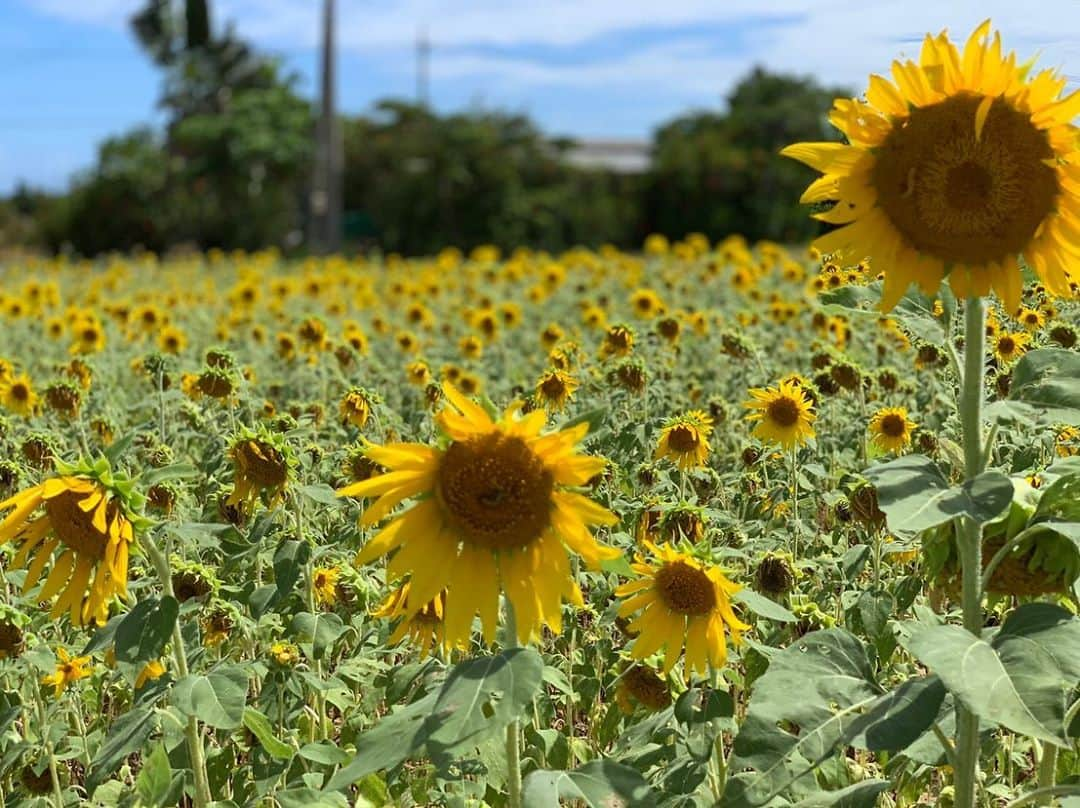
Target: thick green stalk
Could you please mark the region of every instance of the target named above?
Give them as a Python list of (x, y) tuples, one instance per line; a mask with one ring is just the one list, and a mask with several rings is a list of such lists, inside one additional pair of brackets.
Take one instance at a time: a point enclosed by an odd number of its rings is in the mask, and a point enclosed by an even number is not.
[[(201, 732), (197, 719), (193, 716), (189, 716), (185, 732), (195, 783), (195, 791), (194, 800), (196, 808), (204, 808), (214, 800), (210, 789)], [(145, 549), (159, 577), (165, 595), (175, 597), (168, 560), (149, 536), (144, 536), (140, 541), (140, 545)], [(173, 650), (178, 678), (186, 677), (189, 672), (186, 652), (179, 621), (173, 627)]]
[[(1053, 789), (1056, 784), (1056, 773), (1058, 754), (1058, 747), (1048, 742), (1044, 742), (1042, 753), (1039, 761), (1037, 782), (1039, 789)], [(1052, 795), (1038, 799), (1037, 805), (1048, 806), (1052, 804)]]
[(508, 808), (522, 808), (522, 784), (520, 760), (520, 729), (518, 720), (514, 720), (506, 727), (506, 745)]
[[(982, 473), (985, 456), (982, 435), (982, 408), (984, 393), (985, 359), (985, 340), (984, 303), (981, 298), (971, 297), (965, 303), (964, 369), (959, 405), (965, 462), (965, 479), (969, 480)], [(964, 628), (979, 637), (982, 629), (982, 527), (972, 519), (961, 519), (958, 523), (958, 543), (962, 572), (962, 611)], [(955, 781), (955, 808), (971, 808), (975, 805), (979, 764), (979, 717), (957, 703), (957, 735)]]

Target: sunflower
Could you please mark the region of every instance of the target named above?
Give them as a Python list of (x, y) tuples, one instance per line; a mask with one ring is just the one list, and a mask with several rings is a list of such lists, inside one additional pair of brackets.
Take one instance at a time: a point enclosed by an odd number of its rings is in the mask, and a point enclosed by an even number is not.
[(1030, 335), (1024, 332), (1001, 332), (994, 338), (993, 343), (994, 354), (999, 361), (1006, 364), (1011, 363), (1026, 353), (1031, 340)]
[(672, 702), (670, 684), (649, 666), (638, 664), (631, 664), (619, 676), (615, 692), (616, 704), (625, 715), (632, 715), (639, 705), (649, 712), (657, 712), (669, 706)]
[(320, 605), (334, 605), (337, 600), (337, 585), (340, 574), (340, 570), (336, 567), (320, 567), (313, 571), (311, 584), (316, 602)]
[(650, 289), (639, 289), (631, 295), (630, 304), (636, 315), (643, 319), (650, 319), (663, 311), (664, 306), (658, 294), (654, 291)]
[(1068, 78), (1049, 69), (1035, 73), (1030, 62), (1019, 63), (1014, 52), (1003, 53), (1000, 35), (986, 21), (976, 28), (961, 51), (944, 32), (924, 39), (919, 63), (894, 61), (891, 81), (879, 75), (871, 76), (865, 102), (857, 99), (835, 100), (830, 119), (850, 143), (799, 143), (781, 152), (823, 173), (801, 196), (804, 203), (836, 202), (835, 206), (815, 217), (841, 227), (813, 242), (821, 252), (859, 259), (871, 254), (878, 270), (884, 272), (883, 309), (892, 309), (914, 281), (928, 294), (934, 294), (946, 274), (957, 296), (984, 296), (994, 289), (1011, 312), (1020, 307), (1022, 281), (1019, 256), (1055, 295), (1070, 295), (1068, 267), (1080, 253), (1080, 154), (1077, 150), (1077, 129), (1070, 123), (1080, 110), (1080, 91), (1061, 99)]
[[(446, 595), (445, 591), (440, 592), (431, 600), (416, 610), (409, 607), (410, 583), (404, 583), (396, 588), (371, 616), (400, 621), (388, 639), (388, 645), (395, 645), (408, 636), (412, 643), (419, 646), (421, 660), (425, 659), (433, 648), (444, 648), (446, 644), (444, 638), (444, 626)], [(459, 643), (459, 647), (464, 647), (464, 643)]]
[[(12, 509), (0, 525), (0, 542), (14, 541), (21, 544), (11, 561), (11, 567), (26, 567), (27, 573), (21, 592), (26, 595), (37, 585), (47, 564), (53, 564), (42, 588), (34, 598), (39, 602), (48, 601), (59, 595), (49, 615), (56, 620), (66, 609), (74, 626), (81, 626), (91, 621), (103, 626), (107, 618), (110, 600), (117, 595), (126, 597), (129, 549), (134, 537), (132, 508), (137, 499), (126, 500), (117, 489), (85, 474), (68, 473), (83, 470), (64, 466), (64, 476), (51, 478), (0, 503), (0, 511)], [(98, 471), (96, 477), (117, 483), (109, 472)], [(34, 520), (30, 517), (41, 506), (45, 512)]]
[(654, 456), (654, 460), (666, 457), (677, 463), (679, 469), (683, 471), (704, 466), (710, 450), (708, 440), (713, 428), (713, 419), (707, 414), (699, 410), (694, 410), (671, 419), (664, 425)]
[(580, 455), (574, 449), (588, 431), (588, 424), (541, 436), (546, 414), (540, 409), (518, 419), (514, 405), (497, 421), (448, 383), (442, 390), (450, 405), (435, 418), (449, 442), (445, 449), (407, 442), (367, 448), (368, 456), (390, 471), (338, 490), (338, 496), (379, 497), (362, 514), (361, 525), (374, 525), (406, 498), (422, 498), (394, 519), (369, 542), (357, 558), (362, 564), (400, 548), (388, 565), (391, 580), (409, 576), (411, 596), (408, 612), (413, 615), (445, 588), (445, 645), (454, 646), (468, 640), (473, 616), (479, 610), (485, 641), (494, 640), (500, 588), (514, 607), (518, 638), (523, 642), (538, 636), (542, 624), (561, 631), (561, 600), (582, 606), (582, 595), (572, 576), (566, 546), (580, 554), (591, 568), (620, 555), (620, 550), (597, 544), (588, 526), (615, 524), (615, 515), (565, 486), (582, 486), (606, 466), (605, 459)]
[(234, 490), (225, 503), (230, 506), (240, 505), (248, 508), (252, 507), (264, 491), (268, 496), (271, 506), (282, 498), (288, 482), (292, 459), (283, 442), (265, 433), (245, 433), (231, 445), (229, 452), (235, 470)]
[(550, 369), (537, 380), (534, 397), (547, 410), (554, 413), (560, 412), (564, 409), (579, 385), (577, 380), (569, 374), (557, 369)]
[(42, 678), (42, 683), (54, 687), (56, 698), (60, 697), (67, 685), (91, 675), (92, 660), (90, 656), (71, 657), (65, 648), (59, 647), (57, 651), (58, 660), (55, 672)]
[(73, 328), (74, 341), (70, 347), (70, 353), (75, 354), (92, 354), (104, 350), (106, 342), (105, 333), (100, 323), (95, 318), (87, 318), (79, 321)]
[(357, 388), (352, 388), (342, 399), (339, 405), (339, 414), (343, 424), (351, 424), (361, 429), (366, 425), (371, 415), (372, 404), (370, 396), (364, 390)]
[(147, 682), (156, 680), (163, 676), (166, 671), (165, 667), (160, 660), (152, 660), (144, 665), (138, 674), (134, 686), (135, 690), (141, 689)]
[(1045, 315), (1037, 309), (1023, 307), (1015, 314), (1015, 318), (1028, 332), (1036, 332), (1044, 326), (1046, 321)]
[(806, 391), (789, 381), (783, 381), (776, 387), (750, 389), (752, 400), (744, 402), (744, 406), (755, 411), (746, 416), (748, 420), (755, 420), (759, 422), (754, 428), (753, 435), (763, 441), (782, 445), (787, 450), (803, 444), (815, 435), (812, 424), (816, 417)]
[(871, 419), (869, 426), (872, 436), (871, 440), (873, 444), (883, 451), (894, 452), (899, 452), (909, 445), (917, 425), (907, 417), (907, 410), (903, 407), (891, 407), (878, 410)]
[(24, 374), (20, 376), (8, 379), (0, 385), (0, 403), (11, 412), (27, 417), (31, 416), (35, 411), (38, 401), (38, 397), (34, 390), (30, 378)]
[(624, 325), (613, 325), (607, 329), (600, 350), (600, 358), (617, 357), (625, 357), (632, 353), (634, 344), (634, 332), (628, 327)]
[(157, 343), (160, 350), (168, 354), (178, 354), (184, 351), (188, 343), (188, 339), (186, 333), (180, 328), (173, 326), (168, 326), (161, 331), (158, 337)]
[(740, 643), (742, 631), (750, 628), (735, 616), (730, 598), (742, 588), (727, 579), (718, 567), (708, 566), (668, 545), (658, 546), (646, 540), (644, 545), (658, 561), (651, 564), (638, 554), (632, 567), (642, 578), (616, 587), (616, 595), (623, 599), (617, 614), (624, 618), (641, 611), (627, 628), (640, 633), (631, 649), (633, 659), (644, 659), (666, 645), (663, 669), (666, 674), (673, 668), (685, 646), (685, 667), (687, 672), (707, 673), (709, 666), (720, 669), (725, 663), (727, 654), (725, 632), (731, 632), (733, 643)]

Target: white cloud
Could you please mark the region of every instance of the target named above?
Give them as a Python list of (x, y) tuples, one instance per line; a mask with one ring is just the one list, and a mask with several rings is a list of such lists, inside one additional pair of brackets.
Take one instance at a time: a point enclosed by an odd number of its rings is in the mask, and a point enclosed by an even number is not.
[[(960, 39), (987, 15), (1004, 32), (1007, 45), (1026, 55), (1039, 51), (1042, 63), (1063, 68), (1066, 73), (1080, 76), (1080, 45), (1063, 33), (1080, 28), (1080, 4), (1072, 0), (1040, 0), (1036, 10), (1012, 0), (948, 0), (944, 2), (877, 0), (574, 0), (338, 0), (341, 48), (404, 72), (413, 69), (406, 55), (422, 28), (436, 46), (432, 67), (436, 79), (481, 78), (498, 90), (553, 85), (574, 86), (637, 85), (668, 88), (682, 97), (706, 93), (713, 100), (733, 76), (756, 63), (860, 87), (869, 71), (885, 71), (890, 60), (902, 52), (916, 53), (923, 33), (947, 27)], [(241, 32), (270, 49), (291, 50), (313, 47), (318, 41), (320, 0), (216, 0), (216, 21), (233, 20)], [(624, 31), (656, 31), (654, 43), (583, 64), (568, 65), (514, 54), (514, 46), (572, 46), (612, 37)], [(69, 20), (112, 27), (123, 26), (142, 0), (22, 0), (45, 13)], [(688, 27), (739, 26), (745, 41), (736, 53), (719, 54), (702, 35), (685, 36)], [(506, 50), (497, 56), (481, 47), (494, 45)], [(751, 21), (770, 18), (770, 25), (753, 27)], [(680, 27), (680, 39), (670, 35), (674, 26)]]

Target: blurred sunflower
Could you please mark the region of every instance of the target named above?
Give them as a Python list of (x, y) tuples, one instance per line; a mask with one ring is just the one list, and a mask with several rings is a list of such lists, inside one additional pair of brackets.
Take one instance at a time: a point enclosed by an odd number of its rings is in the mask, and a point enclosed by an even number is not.
[(750, 389), (752, 400), (744, 402), (744, 406), (755, 411), (746, 416), (747, 420), (759, 421), (751, 433), (763, 441), (778, 444), (787, 449), (802, 445), (815, 435), (812, 424), (816, 417), (806, 391), (790, 381), (783, 381), (776, 387)]
[(518, 419), (514, 405), (497, 421), (448, 383), (442, 389), (450, 405), (435, 418), (449, 442), (445, 449), (407, 442), (367, 448), (367, 456), (390, 471), (338, 490), (338, 496), (378, 497), (362, 514), (361, 525), (375, 525), (406, 498), (423, 497), (384, 527), (362, 550), (357, 560), (362, 564), (400, 548), (387, 565), (389, 579), (409, 578), (411, 597), (408, 612), (415, 613), (445, 589), (445, 645), (455, 646), (469, 639), (473, 615), (479, 611), (485, 640), (490, 643), (495, 636), (500, 588), (514, 608), (518, 638), (523, 642), (538, 636), (542, 624), (560, 632), (562, 599), (581, 607), (582, 595), (572, 575), (566, 548), (576, 551), (592, 569), (622, 553), (596, 543), (589, 525), (612, 525), (618, 520), (611, 512), (565, 487), (583, 485), (605, 467), (605, 459), (577, 454), (575, 447), (589, 430), (587, 424), (541, 436), (546, 416), (540, 409)]
[(573, 377), (561, 370), (551, 368), (538, 379), (535, 390), (535, 398), (547, 411), (555, 413), (560, 412), (564, 409), (580, 384)]
[(708, 439), (713, 429), (713, 419), (707, 414), (699, 410), (694, 410), (671, 419), (664, 425), (653, 459), (668, 457), (683, 471), (704, 466), (710, 451)]
[(38, 402), (38, 397), (33, 388), (31, 380), (25, 373), (17, 377), (7, 379), (0, 383), (0, 401), (6, 409), (21, 416), (28, 417), (34, 413)]
[(1031, 339), (1030, 335), (1024, 332), (1000, 332), (992, 341), (994, 355), (999, 361), (1005, 364), (1011, 363), (1023, 355), (1028, 349)]
[(340, 575), (340, 568), (335, 567), (320, 567), (313, 570), (311, 584), (316, 602), (320, 605), (334, 605), (337, 601), (337, 586)]
[(58, 647), (57, 652), (58, 661), (54, 673), (42, 678), (42, 683), (54, 687), (55, 696), (59, 698), (63, 693), (64, 689), (70, 684), (91, 675), (92, 661), (90, 656), (72, 657), (64, 647)]
[(229, 449), (235, 475), (233, 491), (225, 503), (230, 506), (240, 505), (249, 510), (264, 492), (272, 506), (282, 498), (289, 479), (290, 468), (296, 463), (283, 440), (261, 427), (256, 433), (245, 429)]
[(909, 445), (917, 425), (907, 417), (907, 410), (903, 407), (891, 407), (878, 410), (873, 416), (869, 424), (869, 429), (872, 434), (871, 442), (883, 451), (894, 452), (899, 452)]
[[(14, 541), (21, 544), (11, 561), (12, 568), (26, 567), (27, 573), (21, 592), (25, 595), (36, 586), (50, 560), (53, 564), (43, 586), (35, 597), (38, 602), (47, 601), (59, 595), (49, 615), (56, 620), (65, 610), (76, 627), (93, 621), (102, 626), (108, 617), (109, 603), (115, 595), (126, 596), (129, 550), (134, 538), (134, 505), (141, 505), (141, 498), (132, 492), (128, 482), (115, 479), (105, 465), (95, 468), (62, 466), (63, 476), (51, 478), (0, 503), (0, 511), (12, 509), (0, 525), (0, 542)], [(30, 518), (40, 506), (44, 512), (36, 518)]]
[(339, 414), (343, 423), (352, 425), (363, 430), (371, 415), (372, 404), (370, 396), (363, 390), (359, 388), (352, 388), (342, 399), (339, 405)]
[[(445, 591), (439, 593), (431, 600), (418, 609), (410, 608), (409, 599), (410, 584), (407, 582), (395, 588), (378, 609), (373, 612), (371, 616), (400, 621), (387, 640), (388, 645), (395, 645), (407, 636), (413, 644), (419, 646), (421, 660), (425, 659), (432, 649), (444, 648), (446, 644), (444, 640), (444, 623), (446, 595)], [(463, 642), (458, 645), (464, 647)]]
[(821, 252), (859, 259), (872, 254), (876, 269), (884, 272), (883, 309), (892, 309), (913, 282), (932, 295), (946, 275), (957, 296), (984, 296), (994, 289), (1011, 312), (1020, 307), (1022, 278), (1018, 259), (1021, 255), (1053, 293), (1068, 296), (1071, 256), (1080, 252), (1080, 158), (1073, 119), (1080, 110), (1080, 92), (1061, 97), (1068, 78), (1050, 69), (1035, 73), (1030, 62), (1019, 63), (1014, 52), (1003, 53), (1000, 37), (986, 21), (976, 28), (961, 51), (943, 33), (925, 37), (919, 61), (893, 62), (892, 80), (871, 75), (866, 100), (836, 99), (829, 120), (846, 135), (849, 143), (799, 143), (781, 152), (823, 173), (803, 194), (803, 203), (836, 202), (834, 207), (814, 217), (841, 227), (813, 242)]
[(640, 612), (627, 628), (640, 633), (631, 649), (633, 659), (644, 659), (666, 645), (663, 670), (669, 673), (685, 648), (685, 665), (687, 673), (694, 671), (706, 674), (710, 666), (716, 670), (725, 664), (727, 655), (726, 633), (730, 631), (733, 643), (740, 643), (741, 632), (750, 628), (735, 616), (730, 598), (742, 588), (726, 578), (718, 567), (708, 566), (668, 545), (657, 546), (647, 540), (643, 544), (658, 561), (651, 563), (638, 554), (631, 568), (642, 577), (617, 587), (616, 595), (623, 599), (617, 614), (624, 618)]

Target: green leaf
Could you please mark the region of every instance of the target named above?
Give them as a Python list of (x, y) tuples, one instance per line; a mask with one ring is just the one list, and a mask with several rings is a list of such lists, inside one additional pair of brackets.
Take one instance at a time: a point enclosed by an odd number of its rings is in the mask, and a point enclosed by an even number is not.
[(907, 649), (940, 678), (951, 693), (968, 709), (989, 722), (1000, 724), (1016, 732), (1059, 744), (1065, 743), (1055, 728), (1046, 726), (1042, 718), (1025, 703), (1015, 683), (991, 644), (956, 625), (927, 626), (917, 623), (906, 642)]
[(319, 504), (329, 506), (336, 508), (340, 506), (341, 501), (336, 495), (333, 488), (325, 484), (300, 485), (298, 488), (299, 493)]
[(695, 686), (683, 692), (676, 701), (674, 708), (674, 716), (681, 723), (690, 725), (704, 723), (717, 718), (731, 718), (734, 714), (734, 701), (729, 693), (704, 686)]
[(172, 773), (168, 756), (163, 744), (155, 744), (152, 753), (144, 759), (142, 768), (136, 780), (135, 789), (140, 801), (140, 805), (162, 808), (169, 805), (176, 805), (184, 780), (184, 772)]
[(177, 681), (173, 689), (173, 704), (184, 713), (195, 716), (208, 725), (221, 729), (233, 729), (241, 725), (244, 714), (248, 683), (248, 675), (243, 669), (236, 666), (223, 666), (204, 674), (191, 674)]
[(298, 754), (306, 760), (323, 765), (342, 765), (352, 759), (353, 755), (341, 749), (334, 742), (326, 741), (315, 743), (309, 743), (300, 748)]
[(531, 808), (560, 808), (562, 799), (581, 799), (591, 808), (610, 808), (614, 806), (629, 808), (655, 806), (654, 795), (642, 775), (633, 769), (609, 760), (594, 760), (573, 771), (556, 771), (540, 770), (530, 773), (525, 779), (523, 785), (523, 802)]
[(277, 792), (274, 797), (280, 808), (349, 808), (349, 802), (342, 794), (321, 792), (311, 788), (295, 788)]
[[(866, 648), (858, 638), (843, 629), (830, 629), (810, 633), (772, 657), (767, 671), (756, 681), (746, 718), (735, 740), (730, 768), (735, 771), (750, 767), (756, 771), (731, 782), (731, 794), (725, 793), (725, 806), (763, 806), (810, 772), (822, 760), (829, 756), (845, 736), (845, 731), (859, 716), (860, 711), (874, 705), (880, 693)], [(798, 727), (797, 733), (790, 731), (791, 724)]]
[(188, 479), (198, 476), (199, 470), (191, 464), (172, 464), (167, 466), (152, 469), (144, 473), (139, 481), (141, 485), (145, 488), (164, 482), (179, 479)]
[(165, 596), (160, 599), (152, 598), (140, 601), (123, 619), (116, 628), (115, 639), (116, 664), (129, 682), (133, 684), (146, 664), (161, 657), (172, 636), (179, 611), (179, 602), (174, 598)]
[(892, 784), (888, 780), (874, 779), (869, 779), (836, 791), (822, 793), (796, 803), (794, 808), (874, 808), (877, 804), (879, 795), (891, 788)]
[(1000, 515), (1011, 503), (1014, 489), (1011, 480), (999, 471), (987, 471), (959, 486), (951, 486), (933, 461), (923, 455), (908, 455), (886, 463), (873, 466), (864, 473), (876, 487), (880, 508), (886, 513), (889, 528), (895, 531), (922, 531), (950, 521), (959, 516), (967, 516), (982, 525)]
[(563, 424), (561, 429), (569, 429), (584, 423), (588, 423), (589, 427), (589, 434), (596, 433), (603, 425), (608, 412), (608, 407), (602, 407), (588, 411), (577, 416)]
[(895, 752), (904, 749), (913, 743), (929, 729), (938, 715), (947, 691), (939, 677), (933, 675), (905, 681), (893, 691), (881, 697), (849, 725), (844, 734), (844, 744), (876, 752)]
[(91, 765), (86, 784), (87, 792), (92, 794), (94, 790), (113, 774), (124, 760), (132, 753), (141, 750), (157, 728), (158, 720), (154, 710), (148, 707), (133, 709), (121, 716), (112, 724)]
[(357, 737), (355, 759), (332, 778), (328, 787), (332, 789), (344, 788), (372, 772), (393, 767), (410, 757), (425, 755), (438, 765), (447, 765), (455, 754), (474, 748), (503, 729), (525, 711), (542, 684), (544, 665), (541, 655), (533, 648), (514, 648), (497, 655), (477, 658), (460, 663), (452, 668), (439, 691), (381, 718), (374, 728)]
[(795, 622), (797, 618), (785, 607), (747, 587), (744, 587), (732, 596), (733, 600), (743, 604), (752, 612), (760, 616), (776, 622)]
[(294, 751), (292, 747), (277, 738), (268, 718), (264, 714), (248, 706), (243, 712), (242, 724), (256, 737), (267, 753), (276, 759), (287, 760), (293, 756)]
[(1022, 403), (1037, 410), (1049, 422), (1080, 423), (1080, 354), (1070, 350), (1051, 348), (1045, 348), (1031, 351), (1021, 358), (1013, 370), (1009, 391), (1009, 401)]
[(1061, 607), (1048, 603), (1029, 603), (1021, 606), (1011, 613), (991, 643), (1023, 703), (1037, 720), (1060, 738), (1067, 735), (1064, 719), (1070, 695), (1080, 678), (1080, 619)]
[(301, 639), (312, 643), (312, 651), (314, 659), (321, 659), (332, 645), (347, 629), (340, 617), (332, 613), (322, 613), (314, 614), (307, 612), (300, 612), (294, 616), (290, 626), (290, 632)]
[[(946, 336), (941, 319), (934, 316), (933, 312), (935, 299), (916, 290), (910, 290), (899, 302), (889, 315), (898, 321), (906, 331), (924, 341), (939, 345), (943, 344)], [(860, 317), (868, 321), (872, 318), (875, 323), (881, 317), (880, 306), (882, 282), (875, 281), (865, 286), (848, 286), (822, 292), (818, 297), (826, 313)], [(955, 299), (947, 286), (942, 286), (938, 296), (943, 304), (945, 314), (951, 316), (955, 308)]]

